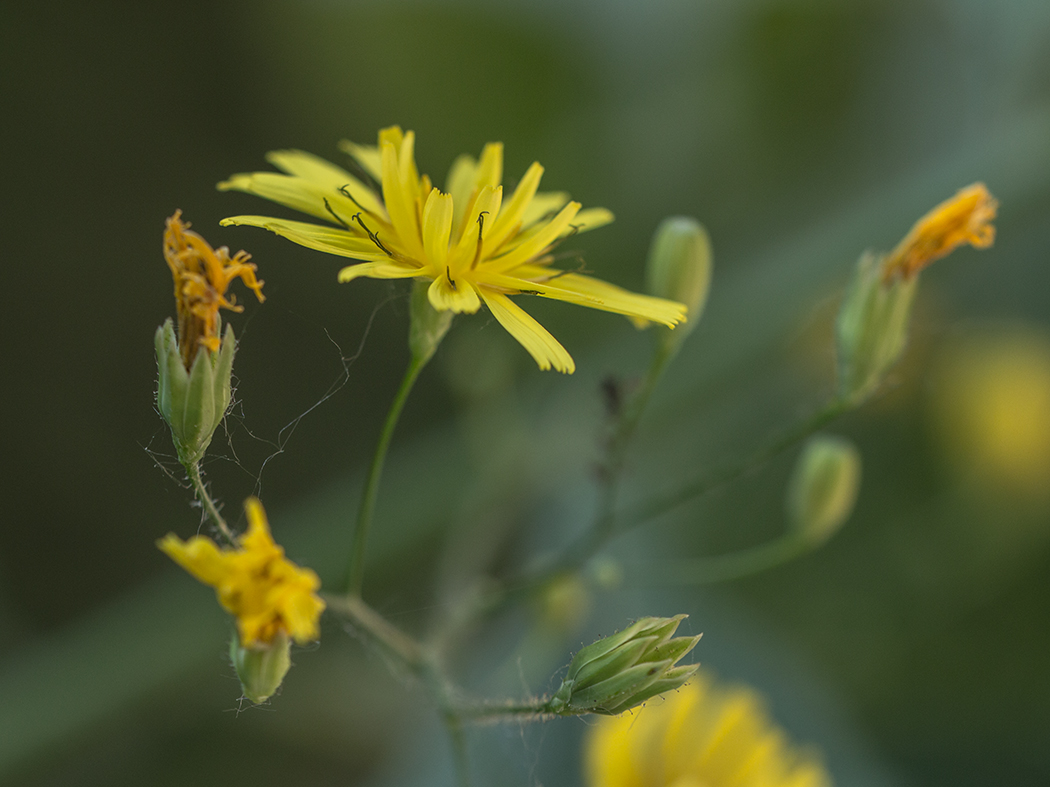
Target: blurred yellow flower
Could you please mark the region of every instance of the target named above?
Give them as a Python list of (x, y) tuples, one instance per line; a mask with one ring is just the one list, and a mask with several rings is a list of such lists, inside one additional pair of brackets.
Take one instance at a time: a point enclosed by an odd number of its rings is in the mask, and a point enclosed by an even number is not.
[(897, 275), (908, 280), (934, 261), (948, 254), (961, 245), (969, 244), (977, 248), (988, 248), (994, 242), (995, 228), (990, 222), (996, 217), (998, 202), (988, 191), (984, 184), (978, 182), (959, 191), (951, 198), (941, 203), (919, 220), (886, 259), (883, 268), (883, 277), (886, 282)]
[(273, 541), (262, 504), (257, 498), (249, 498), (245, 504), (249, 526), (236, 549), (221, 549), (207, 537), (197, 536), (184, 542), (171, 533), (157, 543), (159, 548), (201, 582), (215, 588), (221, 605), (237, 618), (241, 647), (267, 646), (280, 634), (288, 635), (301, 644), (319, 638), (318, 619), (326, 604), (314, 593), (320, 588), (320, 581), (313, 571), (299, 567), (284, 557), (284, 550)]
[(164, 255), (173, 275), (178, 322), (178, 341), (184, 366), (189, 371), (201, 345), (215, 353), (221, 344), (218, 337), (219, 307), (237, 311), (244, 309), (225, 296), (230, 283), (238, 277), (253, 291), (260, 302), (266, 300), (260, 291), (264, 283), (255, 278), (256, 266), (249, 262), (251, 256), (242, 250), (231, 257), (227, 247), (213, 249), (201, 235), (189, 230), (190, 224), (181, 220), (181, 210), (167, 219), (163, 243)]
[(269, 153), (267, 160), (286, 174), (267, 172), (234, 175), (218, 188), (252, 193), (330, 222), (330, 226), (252, 215), (227, 218), (221, 224), (263, 227), (306, 247), (362, 261), (342, 269), (338, 280), (345, 283), (362, 276), (385, 279), (412, 278), (431, 280), (428, 297), (435, 310), (474, 314), (484, 303), (499, 322), (533, 357), (541, 368), (571, 373), (575, 368), (572, 358), (557, 340), (508, 296), (535, 295), (626, 315), (640, 325), (649, 320), (672, 327), (685, 319), (686, 306), (671, 300), (635, 294), (580, 273), (551, 268), (553, 250), (564, 238), (612, 222), (612, 213), (602, 208), (585, 209), (562, 193), (537, 193), (544, 167), (533, 162), (505, 203), (502, 188), (503, 144), (488, 143), (478, 161), (464, 154), (453, 163), (443, 192), (433, 186), (428, 175), (419, 176), (414, 157), (414, 134), (393, 126), (380, 132), (377, 147), (344, 142), (341, 146), (382, 187), (379, 193), (341, 168), (302, 151), (288, 150)]
[(944, 352), (935, 367), (931, 414), (937, 435), (951, 464), (964, 475), (967, 484), (975, 484), (984, 489), (997, 488), (1036, 497), (1050, 495), (1050, 337), (1033, 329), (1016, 328), (988, 332), (962, 340)]
[(588, 787), (827, 787), (832, 783), (824, 768), (812, 755), (797, 750), (769, 719), (759, 696), (749, 688), (717, 686), (710, 675), (700, 672), (681, 689), (632, 712), (601, 719), (591, 729), (585, 743), (585, 776)]

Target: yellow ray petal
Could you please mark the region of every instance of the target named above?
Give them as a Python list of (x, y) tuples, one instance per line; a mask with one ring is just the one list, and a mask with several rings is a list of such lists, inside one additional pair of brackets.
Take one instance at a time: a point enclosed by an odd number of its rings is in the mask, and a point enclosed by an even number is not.
[(534, 162), (526, 172), (507, 204), (503, 206), (486, 239), (488, 246), (492, 251), (496, 251), (504, 241), (519, 229), (523, 222), (522, 217), (535, 195), (544, 170), (538, 162)]
[(473, 193), (476, 180), (477, 163), (473, 157), (463, 153), (454, 160), (446, 179), (446, 192), (452, 196), (454, 206), (453, 227), (460, 227), (463, 214), (467, 209)]
[(267, 160), (276, 167), (291, 175), (300, 177), (319, 186), (325, 194), (346, 192), (360, 208), (386, 219), (386, 213), (381, 201), (375, 193), (350, 173), (338, 166), (310, 153), (293, 149), (273, 151), (266, 155)]
[(408, 255), (418, 260), (423, 259), (423, 250), (414, 199), (402, 181), (397, 153), (392, 142), (383, 142), (382, 149), (383, 176), (382, 180), (384, 201), (394, 229)]
[(606, 225), (610, 223), (614, 220), (614, 216), (612, 212), (604, 208), (587, 208), (579, 211), (573, 219), (570, 226), (562, 234), (562, 236), (571, 233), (579, 233), (589, 231)]
[(364, 260), (387, 260), (391, 258), (381, 250), (369, 239), (360, 237), (343, 229), (264, 216), (242, 215), (226, 218), (219, 222), (221, 226), (253, 226), (267, 229), (305, 247), (341, 256)]
[(575, 365), (572, 358), (561, 344), (541, 325), (503, 294), (480, 287), (480, 294), (496, 319), (533, 357), (542, 371), (553, 367), (560, 372), (572, 374), (575, 370)]
[(438, 311), (450, 310), (456, 313), (474, 313), (480, 308), (481, 302), (477, 292), (471, 283), (461, 278), (453, 283), (447, 276), (443, 275), (435, 278), (428, 289), (428, 297), (432, 306)]
[(522, 225), (527, 227), (548, 215), (553, 218), (571, 199), (566, 192), (544, 192), (535, 194), (521, 217)]
[(496, 187), (500, 185), (502, 180), (503, 158), (503, 144), (499, 141), (485, 144), (476, 170), (475, 187), (480, 190), (487, 186)]
[(552, 219), (547, 223), (541, 226), (535, 233), (508, 252), (487, 262), (485, 267), (498, 272), (504, 272), (527, 262), (540, 253), (563, 233), (573, 220), (580, 207), (580, 202), (570, 202)]
[(338, 148), (355, 159), (360, 166), (379, 184), (382, 178), (381, 152), (377, 146), (357, 144), (349, 140), (343, 139), (338, 144)]
[[(502, 186), (486, 186), (481, 189), (467, 216), (468, 221), (459, 240), (449, 254), (448, 261), (454, 276), (475, 265), (486, 253), (487, 246), (485, 242), (494, 217), (499, 213), (502, 197)], [(479, 252), (479, 241), (482, 247)]]
[(449, 240), (452, 222), (453, 208), (453, 199), (451, 195), (441, 194), (440, 190), (433, 188), (423, 210), (423, 241), (427, 259), (434, 271), (435, 275), (439, 275), (445, 269), (448, 256)]
[(360, 209), (349, 199), (335, 190), (325, 190), (314, 183), (302, 178), (272, 172), (239, 173), (218, 184), (217, 188), (222, 191), (235, 190), (241, 191), (265, 198), (299, 211), (329, 221), (336, 221), (325, 206), (325, 199), (329, 200), (329, 205), (346, 221)]
[(362, 276), (381, 279), (393, 279), (410, 278), (420, 275), (421, 269), (389, 261), (375, 261), (362, 263), (345, 267), (338, 273), (338, 282), (346, 283)]

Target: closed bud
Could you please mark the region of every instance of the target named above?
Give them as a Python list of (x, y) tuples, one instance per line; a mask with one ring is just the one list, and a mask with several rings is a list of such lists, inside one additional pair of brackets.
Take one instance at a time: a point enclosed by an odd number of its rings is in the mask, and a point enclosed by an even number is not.
[(615, 715), (634, 707), (656, 695), (678, 688), (696, 672), (697, 665), (675, 667), (676, 662), (693, 649), (701, 636), (672, 638), (685, 614), (669, 618), (646, 617), (620, 632), (581, 649), (573, 659), (558, 690), (547, 704), (549, 713), (561, 715), (577, 715), (585, 713)]
[(452, 310), (436, 311), (428, 299), (428, 282), (416, 281), (413, 285), (410, 302), (409, 346), (412, 357), (422, 363), (426, 363), (431, 358), (450, 327), (454, 314)]
[(816, 436), (808, 442), (798, 460), (788, 488), (787, 511), (793, 531), (810, 543), (819, 544), (830, 538), (845, 522), (852, 512), (859, 489), (861, 470), (860, 452), (848, 441), (838, 437)]
[(170, 428), (179, 460), (185, 466), (194, 465), (202, 458), (231, 401), (231, 385), (232, 365), (236, 347), (236, 340), (231, 326), (227, 326), (223, 340), (216, 352), (201, 345), (189, 370), (185, 367), (172, 321), (168, 319), (155, 333), (155, 344), (158, 367), (157, 408)]
[(839, 395), (845, 401), (859, 403), (871, 395), (900, 356), (906, 343), (911, 309), (918, 282), (917, 277), (895, 277), (887, 280), (884, 275), (883, 258), (867, 251), (859, 260), (855, 274), (839, 313), (836, 326)]
[(656, 230), (650, 249), (646, 268), (647, 290), (651, 295), (684, 303), (688, 309), (686, 321), (672, 330), (661, 326), (657, 333), (657, 339), (663, 351), (673, 354), (698, 323), (705, 306), (710, 287), (712, 260), (710, 240), (705, 228), (693, 218), (675, 216), (664, 219)]
[(255, 704), (261, 704), (270, 698), (280, 686), (291, 665), (290, 655), (291, 641), (286, 633), (280, 632), (268, 643), (255, 645), (249, 648), (242, 647), (238, 636), (235, 632), (230, 645), (230, 655), (242, 687), (243, 696)]

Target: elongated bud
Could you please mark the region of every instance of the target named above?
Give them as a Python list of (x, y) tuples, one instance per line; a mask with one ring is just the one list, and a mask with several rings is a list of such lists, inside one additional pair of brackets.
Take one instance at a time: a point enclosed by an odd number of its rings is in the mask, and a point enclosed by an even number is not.
[(842, 438), (817, 435), (807, 443), (797, 462), (788, 488), (787, 505), (788, 516), (793, 530), (812, 544), (819, 544), (830, 538), (845, 522), (852, 512), (859, 489), (861, 473), (861, 460), (859, 452), (851, 442)]
[(280, 632), (268, 643), (246, 648), (241, 646), (238, 635), (234, 634), (230, 644), (230, 656), (241, 684), (244, 696), (255, 704), (261, 704), (270, 698), (280, 686), (291, 665), (290, 655), (291, 641), (285, 633)]
[(426, 363), (431, 358), (450, 327), (455, 312), (448, 310), (439, 312), (431, 306), (428, 296), (428, 282), (415, 281), (410, 298), (409, 346), (412, 357)]
[(201, 345), (189, 371), (185, 368), (171, 318), (155, 332), (155, 345), (158, 368), (157, 408), (170, 428), (179, 460), (184, 465), (196, 464), (203, 456), (231, 401), (231, 374), (236, 342), (232, 326), (227, 325), (223, 340), (216, 353)]
[(711, 246), (708, 234), (702, 225), (693, 218), (675, 216), (664, 219), (656, 230), (650, 249), (646, 268), (647, 290), (652, 295), (684, 303), (688, 309), (686, 321), (672, 330), (660, 326), (657, 332), (657, 340), (665, 351), (675, 353), (686, 337), (695, 329), (703, 312), (709, 292), (712, 268)]
[(858, 404), (872, 394), (901, 355), (906, 343), (912, 305), (918, 282), (916, 277), (885, 280), (883, 273), (883, 258), (867, 251), (861, 257), (838, 316), (836, 327), (839, 395), (844, 399)]
[(626, 629), (583, 648), (574, 657), (560, 686), (546, 706), (550, 713), (561, 715), (577, 715), (585, 713), (617, 715), (659, 694), (678, 688), (695, 673), (698, 665), (674, 666), (699, 642), (700, 636), (672, 638), (685, 614), (670, 618), (646, 617)]

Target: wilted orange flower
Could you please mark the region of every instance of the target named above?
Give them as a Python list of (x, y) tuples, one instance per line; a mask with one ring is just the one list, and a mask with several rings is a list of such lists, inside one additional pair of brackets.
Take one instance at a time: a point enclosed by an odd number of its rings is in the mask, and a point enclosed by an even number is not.
[(948, 254), (961, 245), (969, 244), (977, 248), (987, 248), (994, 242), (995, 228), (990, 222), (996, 217), (998, 202), (988, 191), (983, 183), (978, 182), (958, 191), (955, 196), (937, 206), (918, 221), (887, 258), (883, 266), (883, 280), (888, 281), (898, 274), (905, 279), (911, 278), (932, 262)]
[(261, 292), (264, 282), (256, 280), (256, 266), (249, 262), (250, 255), (241, 250), (231, 258), (228, 247), (213, 249), (202, 236), (189, 230), (190, 224), (181, 220), (181, 211), (177, 210), (174, 215), (167, 219), (164, 240), (164, 256), (173, 274), (178, 321), (178, 341), (184, 366), (189, 371), (200, 345), (214, 352), (219, 349), (218, 327), (219, 323), (218, 310), (224, 308), (239, 312), (244, 308), (237, 305), (234, 298), (226, 299), (226, 292), (231, 282), (238, 277), (253, 291), (260, 302), (265, 299)]

